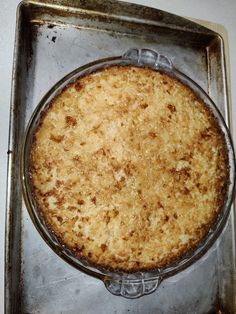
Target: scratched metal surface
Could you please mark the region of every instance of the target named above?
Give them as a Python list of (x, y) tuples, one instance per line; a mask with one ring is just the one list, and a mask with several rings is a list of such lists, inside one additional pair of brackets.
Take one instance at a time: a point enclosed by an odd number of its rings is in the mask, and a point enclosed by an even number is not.
[(234, 227), (234, 217), (232, 212), (226, 228), (215, 245), (196, 263), (184, 271), (164, 281), (153, 294), (134, 300), (129, 300), (111, 295), (101, 281), (84, 274), (68, 265), (53, 252), (40, 237), (30, 219), (22, 200), (19, 176), (20, 149), (25, 128), (34, 108), (45, 93), (58, 80), (75, 68), (97, 59), (121, 54), (131, 47), (148, 48), (156, 50), (172, 59), (175, 66), (197, 82), (212, 97), (227, 120), (228, 118), (223, 43), (217, 34), (182, 18), (157, 10), (128, 4), (109, 1), (106, 5), (99, 1), (48, 1), (39, 3), (24, 1), (19, 8), (16, 34), (12, 97), (9, 154), (9, 166), (7, 210), (6, 257), (6, 313), (78, 313), (82, 314), (103, 313), (133, 313), (137, 314), (160, 313), (212, 313), (222, 308), (231, 313), (236, 312), (235, 295)]

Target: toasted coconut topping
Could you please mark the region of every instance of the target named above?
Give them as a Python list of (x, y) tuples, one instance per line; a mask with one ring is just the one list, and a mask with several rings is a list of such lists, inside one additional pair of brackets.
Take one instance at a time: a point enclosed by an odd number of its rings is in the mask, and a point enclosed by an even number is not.
[(31, 169), (32, 183), (37, 203), (49, 228), (53, 230), (63, 244), (72, 250), (74, 255), (87, 261), (98, 267), (129, 272), (152, 269), (165, 266), (179, 258), (195, 246), (206, 234), (214, 222), (223, 204), (228, 177), (228, 162), (224, 138), (212, 114), (190, 89), (168, 75), (149, 69), (130, 66), (114, 66), (90, 74), (69, 85), (60, 95), (55, 98), (42, 116), (40, 126), (36, 131), (31, 153)]

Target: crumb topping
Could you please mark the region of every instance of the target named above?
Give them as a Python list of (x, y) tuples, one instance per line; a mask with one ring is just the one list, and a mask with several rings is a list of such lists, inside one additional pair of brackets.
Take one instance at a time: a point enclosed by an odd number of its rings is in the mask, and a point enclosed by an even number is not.
[(130, 66), (114, 66), (90, 74), (69, 85), (60, 95), (56, 97), (42, 117), (40, 126), (35, 133), (35, 138), (31, 152), (31, 176), (36, 200), (44, 218), (63, 244), (72, 250), (75, 256), (86, 259), (94, 265), (114, 270), (133, 271), (151, 269), (164, 266), (180, 257), (199, 242), (205, 235), (216, 218), (222, 205), (228, 177), (227, 158), (224, 139), (214, 118), (206, 107), (191, 90), (178, 81), (163, 73), (149, 69)]

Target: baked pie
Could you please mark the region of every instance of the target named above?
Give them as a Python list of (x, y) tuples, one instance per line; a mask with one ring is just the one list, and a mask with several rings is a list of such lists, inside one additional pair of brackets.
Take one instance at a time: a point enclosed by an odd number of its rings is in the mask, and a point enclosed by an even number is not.
[(210, 110), (192, 90), (179, 81), (167, 74), (146, 67), (127, 66), (111, 66), (91, 73), (70, 84), (58, 95), (51, 102), (41, 116), (40, 124), (35, 132), (30, 154), (30, 178), (37, 206), (48, 227), (67, 248), (78, 258), (98, 267), (115, 271), (133, 272), (150, 270), (166, 266), (180, 259), (185, 254), (195, 248), (208, 232), (220, 212), (225, 200), (229, 174), (227, 151), (224, 137), (216, 120)]

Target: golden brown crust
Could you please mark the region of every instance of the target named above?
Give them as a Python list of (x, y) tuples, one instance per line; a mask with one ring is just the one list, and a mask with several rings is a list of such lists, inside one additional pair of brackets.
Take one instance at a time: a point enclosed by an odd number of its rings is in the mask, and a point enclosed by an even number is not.
[(206, 234), (218, 215), (224, 200), (228, 176), (228, 159), (223, 136), (212, 114), (190, 89), (168, 75), (145, 68), (113, 66), (104, 70), (93, 73), (80, 79), (63, 90), (61, 94), (54, 99), (48, 109), (42, 116), (40, 125), (36, 132), (31, 152), (31, 176), (36, 200), (47, 224), (64, 244), (80, 259), (84, 259), (97, 266), (112, 270), (120, 270), (128, 272), (147, 270), (165, 266), (179, 259), (188, 251), (193, 249)]

